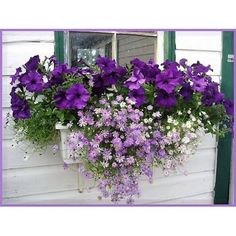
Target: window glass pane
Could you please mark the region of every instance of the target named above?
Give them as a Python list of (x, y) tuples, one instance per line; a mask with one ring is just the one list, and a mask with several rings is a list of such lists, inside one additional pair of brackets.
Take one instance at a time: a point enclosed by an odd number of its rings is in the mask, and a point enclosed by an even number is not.
[(155, 47), (156, 37), (147, 36), (127, 35), (117, 35), (117, 59), (119, 64), (122, 65), (128, 64), (132, 59), (136, 57), (143, 61), (147, 62), (151, 59), (154, 59), (154, 55)]
[(199, 31), (195, 32), (190, 32), (176, 31), (176, 48), (179, 49), (185, 49), (204, 50), (212, 50), (221, 51), (222, 47), (221, 42), (222, 44), (221, 36), (221, 32), (218, 31), (214, 32), (203, 32)]
[(97, 57), (99, 55), (103, 56), (112, 57), (112, 34), (100, 33), (94, 33), (74, 32), (70, 32), (70, 54), (71, 66), (81, 66), (81, 59), (90, 65), (94, 65)]

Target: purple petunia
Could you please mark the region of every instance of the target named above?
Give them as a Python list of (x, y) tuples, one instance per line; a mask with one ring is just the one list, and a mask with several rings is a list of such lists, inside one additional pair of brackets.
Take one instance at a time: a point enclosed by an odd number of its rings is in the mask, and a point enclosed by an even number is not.
[(26, 70), (30, 71), (34, 71), (37, 70), (40, 60), (39, 55), (37, 55), (35, 56), (30, 58), (28, 62), (25, 64)]
[(20, 74), (22, 71), (21, 67), (20, 67), (16, 69), (16, 73), (10, 77), (12, 78), (12, 79), (10, 84), (12, 85), (17, 81), (15, 80), (19, 79)]
[(70, 107), (76, 109), (82, 109), (86, 106), (88, 101), (90, 97), (90, 95), (89, 93), (82, 84), (73, 84), (66, 92), (66, 98), (70, 103)]
[(228, 99), (225, 99), (223, 102), (223, 104), (226, 110), (226, 112), (228, 115), (233, 117), (234, 113), (234, 106), (232, 101)]
[(197, 63), (192, 64), (192, 71), (193, 75), (201, 75), (205, 74), (210, 71), (214, 71), (212, 70), (210, 65), (206, 66), (205, 66), (198, 61), (197, 62)]
[(205, 91), (207, 84), (207, 82), (204, 77), (197, 77), (195, 76), (191, 78), (193, 82), (192, 90), (193, 89), (195, 91), (202, 93)]
[(98, 58), (96, 60), (96, 65), (101, 69), (104, 71), (106, 71), (108, 73), (112, 72), (116, 67), (116, 63), (115, 60), (111, 60), (110, 58), (106, 57), (98, 56)]
[(203, 94), (202, 99), (202, 103), (207, 106), (210, 106), (214, 104), (218, 104), (223, 102), (224, 94), (220, 92), (219, 92), (218, 88), (218, 84), (214, 82), (212, 82), (206, 86), (205, 92)]
[(124, 67), (120, 66), (116, 66), (116, 65), (115, 61), (110, 59), (111, 58), (103, 57), (99, 56), (96, 61), (97, 66), (100, 67), (101, 71), (101, 73), (93, 75), (93, 94), (95, 94), (99, 96), (108, 88), (117, 83), (121, 77), (123, 77), (127, 72), (127, 71)]
[(182, 87), (179, 92), (179, 93), (183, 98), (185, 101), (189, 101), (192, 97), (193, 93), (193, 91), (189, 83), (184, 83), (182, 86)]
[(143, 74), (141, 73), (140, 69), (136, 68), (135, 67), (131, 77), (125, 81), (124, 85), (126, 85), (124, 86), (130, 89), (128, 90), (136, 90), (140, 88), (143, 83), (145, 83), (145, 79)]
[(31, 117), (30, 108), (26, 100), (24, 100), (18, 96), (15, 92), (15, 88), (13, 88), (10, 94), (11, 96), (11, 108), (13, 112), (13, 117), (16, 119), (27, 119)]
[(156, 100), (155, 98), (156, 105), (163, 108), (167, 108), (167, 109), (172, 107), (176, 105), (177, 101), (176, 97), (174, 93), (170, 93), (170, 94), (163, 90), (160, 90), (157, 95)]
[(129, 98), (130, 98), (135, 101), (136, 108), (137, 107), (139, 107), (144, 104), (146, 100), (145, 96), (145, 92), (143, 88), (141, 86), (139, 89), (131, 90), (129, 93)]
[(165, 92), (169, 94), (173, 92), (177, 86), (179, 86), (182, 82), (182, 77), (181, 73), (175, 70), (168, 69), (164, 71), (156, 76), (156, 88), (160, 89), (165, 90)]
[(43, 89), (43, 81), (42, 77), (38, 72), (34, 71), (31, 71), (27, 74), (26, 74), (20, 78), (20, 80), (23, 86), (25, 86), (28, 91), (30, 92), (34, 92), (41, 93)]
[(55, 96), (54, 97), (55, 104), (58, 109), (70, 109), (70, 103), (66, 98), (66, 92), (63, 90), (59, 90)]

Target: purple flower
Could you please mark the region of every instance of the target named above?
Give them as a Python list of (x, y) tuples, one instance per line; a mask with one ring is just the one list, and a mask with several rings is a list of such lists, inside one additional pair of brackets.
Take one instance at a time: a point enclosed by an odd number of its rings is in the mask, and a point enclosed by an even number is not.
[(23, 86), (25, 86), (28, 91), (30, 92), (34, 92), (41, 93), (43, 89), (43, 81), (42, 77), (38, 72), (34, 71), (31, 71), (27, 74), (26, 74), (20, 78), (20, 80)]
[(59, 62), (56, 57), (57, 56), (53, 55), (49, 58), (50, 63), (54, 63), (55, 66), (59, 64)]
[(166, 155), (166, 153), (164, 149), (160, 149), (158, 152), (158, 156), (161, 158), (165, 157)]
[(71, 108), (78, 109), (82, 109), (86, 106), (88, 101), (90, 97), (89, 93), (82, 84), (75, 84), (66, 91), (66, 98), (70, 103)]
[(12, 80), (10, 84), (13, 85), (19, 77), (21, 72), (22, 72), (22, 71), (21, 67), (20, 67), (16, 69), (16, 73), (15, 74), (11, 76)]
[(185, 68), (187, 67), (187, 63), (186, 65), (187, 62), (187, 59), (183, 58), (179, 61), (179, 63), (180, 65)]
[(212, 82), (206, 86), (205, 92), (203, 94), (202, 99), (202, 103), (207, 106), (210, 106), (215, 103), (216, 104), (222, 103), (223, 102), (224, 94), (219, 92), (218, 88), (218, 84), (214, 82)]
[(103, 158), (106, 162), (107, 161), (112, 159), (112, 155), (111, 150), (105, 148), (105, 150), (104, 148), (102, 152)]
[(192, 66), (193, 75), (201, 75), (205, 74), (209, 71), (214, 71), (212, 70), (210, 65), (206, 66), (205, 66), (198, 61), (196, 62), (198, 63), (192, 64), (191, 68)]
[(115, 60), (111, 60), (110, 58), (106, 57), (98, 56), (98, 58), (96, 60), (96, 65), (102, 69), (102, 70), (107, 72), (108, 73), (112, 72), (116, 67), (116, 65)]
[(15, 88), (13, 88), (10, 94), (11, 96), (11, 108), (13, 112), (13, 117), (16, 119), (27, 119), (31, 117), (30, 109), (28, 104), (26, 100), (24, 100), (18, 96), (15, 92)]
[(33, 71), (37, 70), (40, 60), (39, 55), (37, 55), (35, 56), (30, 58), (29, 60), (25, 65), (26, 69), (29, 71)]
[(143, 88), (141, 86), (139, 89), (131, 90), (129, 93), (129, 98), (130, 98), (135, 101), (136, 108), (137, 107), (139, 107), (145, 103), (145, 92)]
[(182, 81), (182, 76), (180, 73), (180, 72), (173, 70), (170, 69), (166, 70), (156, 76), (156, 88), (158, 88), (164, 90), (169, 94), (173, 92), (174, 91), (176, 87), (180, 85)]
[(131, 157), (127, 158), (127, 164), (131, 165), (135, 163), (135, 160), (133, 156), (129, 156)]
[(164, 68), (166, 70), (170, 69), (170, 70), (174, 71), (178, 71), (179, 64), (176, 62), (171, 61), (167, 59), (166, 61), (161, 64)]
[(223, 103), (224, 106), (228, 115), (233, 117), (234, 113), (234, 109), (233, 102), (231, 100), (227, 99), (225, 99)]
[(63, 90), (59, 90), (55, 96), (54, 95), (54, 100), (57, 108), (60, 109), (70, 109), (71, 105), (70, 107), (70, 100), (69, 102), (66, 98), (66, 92)]
[(115, 61), (110, 59), (111, 58), (103, 57), (99, 56), (96, 61), (96, 63), (100, 68), (102, 73), (94, 75), (93, 78), (94, 85), (93, 86), (93, 94), (95, 94), (99, 96), (109, 87), (116, 84), (120, 78), (124, 76), (127, 72), (127, 71), (124, 67), (120, 66), (117, 67)]
[(205, 91), (207, 84), (206, 80), (204, 79), (206, 78), (201, 77), (203, 78), (199, 77), (194, 77), (192, 78), (193, 84), (192, 89), (196, 91), (201, 93)]
[(192, 97), (193, 93), (193, 91), (189, 83), (184, 83), (182, 86), (182, 87), (179, 92), (179, 94), (183, 96), (183, 98), (185, 101), (189, 101)]
[(173, 93), (168, 94), (168, 93), (163, 90), (160, 90), (157, 95), (156, 100), (155, 98), (156, 105), (160, 107), (167, 108), (167, 109), (172, 107), (176, 105), (177, 101), (175, 94)]
[(146, 63), (137, 58), (134, 58), (134, 59), (130, 61), (130, 65), (131, 64), (140, 69), (143, 69), (146, 65)]
[(140, 88), (143, 83), (145, 83), (145, 79), (143, 75), (140, 70), (141, 69), (136, 68), (135, 67), (131, 77), (125, 81), (124, 85), (130, 89), (128, 90), (136, 90)]

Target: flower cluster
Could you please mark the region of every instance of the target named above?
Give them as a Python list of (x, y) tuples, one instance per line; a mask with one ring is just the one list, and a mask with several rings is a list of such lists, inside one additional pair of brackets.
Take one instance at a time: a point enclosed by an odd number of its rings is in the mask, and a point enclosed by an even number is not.
[(103, 197), (110, 197), (115, 202), (125, 198), (128, 203), (133, 203), (133, 197), (140, 194), (139, 181), (140, 175), (145, 175), (151, 183), (154, 167), (161, 167), (165, 175), (186, 161), (189, 156), (195, 152), (202, 137), (205, 133), (223, 135), (231, 129), (233, 120), (233, 103), (220, 92), (219, 87), (207, 73), (212, 70), (210, 66), (205, 66), (198, 62), (189, 66), (185, 58), (177, 62), (172, 62), (167, 60), (159, 66), (151, 60), (147, 63), (135, 58), (125, 67), (119, 66), (115, 61), (108, 58), (99, 56), (94, 67), (85, 66), (80, 68), (74, 67), (68, 68), (67, 64), (60, 64), (54, 56), (47, 58), (41, 62), (38, 56), (33, 56), (22, 68), (18, 68), (12, 77), (11, 106), (16, 123), (16, 129), (22, 130), (26, 139), (42, 146), (50, 142), (55, 143), (58, 133), (54, 127), (57, 122), (64, 124), (70, 123), (71, 133), (67, 138), (70, 158), (82, 161), (84, 165), (83, 173), (88, 178), (95, 178)]

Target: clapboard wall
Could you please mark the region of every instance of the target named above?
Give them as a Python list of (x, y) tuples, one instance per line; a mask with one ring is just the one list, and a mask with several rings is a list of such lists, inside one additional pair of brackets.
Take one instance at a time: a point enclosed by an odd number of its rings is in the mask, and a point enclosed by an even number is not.
[[(13, 142), (14, 133), (10, 127), (3, 129), (3, 204), (101, 204), (103, 203), (110, 204), (109, 200), (97, 200), (98, 191), (92, 187), (94, 183), (87, 183), (92, 188), (86, 190), (82, 193), (78, 193), (77, 188), (77, 175), (76, 171), (70, 170), (64, 170), (60, 155), (53, 156), (49, 150), (42, 155), (38, 153), (30, 153), (30, 158), (24, 162), (24, 147), (12, 149), (11, 146)], [(214, 137), (207, 135), (204, 139), (201, 146), (196, 154), (183, 166), (179, 168), (177, 172), (167, 177), (163, 176), (162, 171), (158, 169), (155, 170), (154, 180), (151, 185), (146, 180), (141, 180), (142, 195), (135, 203), (150, 204), (209, 204), (213, 202), (213, 194), (215, 173), (216, 151), (216, 142)], [(9, 83), (10, 81), (9, 76), (14, 73), (15, 68), (27, 61), (30, 56), (38, 54), (42, 57), (45, 55), (49, 56), (53, 54), (54, 42), (53, 32), (3, 32), (3, 76), (2, 80), (3, 86), (3, 119), (10, 110), (9, 94), (10, 88)]]

